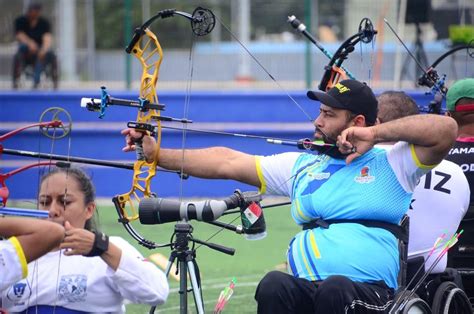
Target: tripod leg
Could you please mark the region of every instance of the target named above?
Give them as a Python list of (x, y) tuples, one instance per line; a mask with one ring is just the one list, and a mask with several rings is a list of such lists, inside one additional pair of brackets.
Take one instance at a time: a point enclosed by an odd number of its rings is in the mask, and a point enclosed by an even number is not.
[(204, 313), (203, 302), (202, 298), (201, 297), (201, 292), (197, 279), (194, 265), (192, 261), (188, 261), (187, 264), (190, 277), (191, 281), (192, 288), (196, 305), (197, 309), (197, 310), (199, 314)]
[(170, 256), (168, 262), (167, 267), (166, 265), (165, 273), (166, 277), (170, 277), (169, 276), (170, 271), (175, 259), (176, 259), (177, 254), (173, 251)]
[(187, 314), (187, 265), (185, 262), (181, 261), (178, 258), (180, 281), (180, 292), (179, 290), (180, 298), (180, 313), (183, 314)]

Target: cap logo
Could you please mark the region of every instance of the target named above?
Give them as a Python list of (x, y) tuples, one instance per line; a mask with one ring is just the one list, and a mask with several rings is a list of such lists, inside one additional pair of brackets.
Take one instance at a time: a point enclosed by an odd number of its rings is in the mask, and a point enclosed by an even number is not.
[(334, 86), (337, 90), (338, 88), (338, 90), (340, 94), (344, 93), (348, 91), (350, 91), (350, 89), (349, 88), (345, 86), (340, 83), (338, 83)]

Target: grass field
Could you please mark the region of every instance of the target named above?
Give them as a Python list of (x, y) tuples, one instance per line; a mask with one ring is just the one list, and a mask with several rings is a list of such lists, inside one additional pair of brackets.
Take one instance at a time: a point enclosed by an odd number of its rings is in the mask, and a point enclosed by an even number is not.
[[(267, 231), (267, 238), (256, 241), (246, 240), (243, 236), (227, 230), (221, 231), (209, 241), (236, 249), (235, 256), (229, 256), (201, 245), (196, 251), (196, 258), (201, 274), (204, 304), (206, 312), (211, 313), (221, 290), (228, 285), (232, 278), (236, 277), (237, 283), (232, 297), (224, 309), (224, 313), (256, 313), (256, 303), (254, 299), (255, 288), (263, 275), (285, 261), (285, 252), (290, 239), (297, 233), (299, 229), (290, 217), (289, 206), (265, 209), (265, 216)], [(101, 228), (108, 234), (121, 236), (137, 247), (145, 257), (157, 252), (168, 257), (170, 252), (169, 247), (151, 251), (139, 245), (128, 234), (121, 224), (117, 223), (117, 217), (114, 207), (99, 206)], [(133, 226), (148, 239), (160, 243), (169, 243), (174, 227), (174, 223), (149, 226), (143, 226), (136, 222)], [(165, 305), (159, 307), (155, 313), (179, 313), (179, 283), (173, 279), (170, 279), (170, 295)], [(197, 221), (190, 221), (194, 229), (193, 236), (198, 239), (206, 240), (221, 229), (217, 227)], [(127, 313), (148, 313), (149, 306), (127, 304)], [(228, 215), (221, 218), (220, 221), (229, 222), (238, 217), (233, 224), (240, 224), (240, 217), (236, 215)], [(196, 313), (191, 292), (188, 296), (189, 313)]]

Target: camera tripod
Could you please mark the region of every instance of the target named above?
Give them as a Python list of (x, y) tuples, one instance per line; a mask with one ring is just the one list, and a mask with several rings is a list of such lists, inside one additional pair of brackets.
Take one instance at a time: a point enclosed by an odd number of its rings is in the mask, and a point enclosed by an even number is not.
[[(187, 295), (192, 290), (197, 313), (204, 313), (204, 308), (202, 296), (199, 268), (196, 261), (196, 252), (194, 248), (194, 244), (197, 243), (227, 254), (232, 255), (236, 252), (234, 249), (228, 248), (217, 244), (205, 242), (192, 237), (193, 227), (186, 221), (176, 223), (173, 235), (174, 241), (171, 246), (172, 250), (165, 272), (166, 276), (168, 277), (173, 264), (177, 259), (180, 286), (179, 290), (180, 298), (180, 314), (188, 314), (188, 304)], [(189, 291), (187, 277), (188, 273), (191, 281), (191, 288)], [(151, 308), (150, 313), (154, 313), (155, 306)], [(193, 248), (189, 247), (189, 242), (192, 242)]]

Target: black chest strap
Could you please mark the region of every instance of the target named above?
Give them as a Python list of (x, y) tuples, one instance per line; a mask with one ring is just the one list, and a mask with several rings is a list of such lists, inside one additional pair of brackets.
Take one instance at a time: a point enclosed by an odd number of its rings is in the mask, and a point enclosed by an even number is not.
[(403, 228), (399, 225), (381, 221), (374, 220), (354, 219), (336, 219), (324, 220), (319, 218), (310, 222), (302, 224), (303, 231), (304, 230), (319, 228), (317, 227), (327, 229), (331, 224), (348, 223), (357, 223), (363, 225), (367, 227), (376, 228), (381, 228), (386, 230), (390, 232), (398, 239), (404, 242), (408, 242), (408, 232)]

